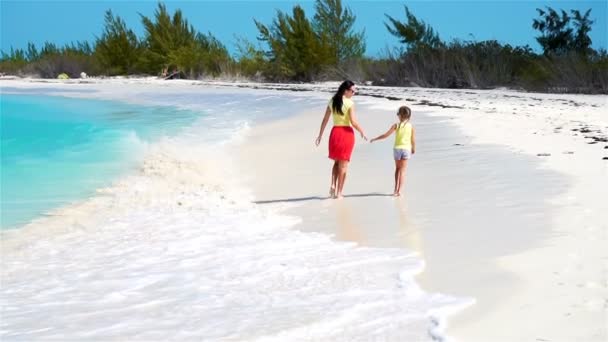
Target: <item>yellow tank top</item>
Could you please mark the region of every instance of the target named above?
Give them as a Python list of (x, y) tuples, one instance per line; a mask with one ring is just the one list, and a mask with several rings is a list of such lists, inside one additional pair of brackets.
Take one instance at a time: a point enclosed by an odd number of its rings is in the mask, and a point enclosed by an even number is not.
[(412, 130), (412, 126), (410, 122), (401, 122), (397, 124), (396, 135), (395, 139), (394, 148), (399, 149), (405, 149), (411, 151), (412, 146), (411, 142)]
[(350, 98), (343, 97), (342, 113), (345, 115), (340, 114), (339, 112), (335, 112), (332, 107), (332, 99), (330, 99), (328, 105), (332, 113), (333, 122), (334, 126), (351, 126), (350, 114), (349, 109), (353, 106), (353, 102)]

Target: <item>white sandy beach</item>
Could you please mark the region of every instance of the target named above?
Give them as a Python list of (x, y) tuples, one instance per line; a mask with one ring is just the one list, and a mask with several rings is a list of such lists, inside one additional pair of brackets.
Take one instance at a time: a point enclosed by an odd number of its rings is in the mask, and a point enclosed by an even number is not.
[[(213, 311), (207, 311), (182, 334), (169, 335), (175, 339), (199, 337), (253, 340), (419, 340), (443, 338), (428, 319), (401, 325), (417, 306), (431, 318), (441, 317), (432, 311), (438, 305), (450, 314), (446, 334), (457, 341), (608, 341), (608, 96), (541, 94), (501, 90), (474, 91), (360, 86), (355, 99), (359, 120), (370, 138), (386, 131), (394, 121), (397, 107), (410, 105), (417, 134), (417, 153), (409, 163), (404, 194), (400, 199), (388, 196), (392, 191), (392, 138), (371, 144), (357, 140), (342, 200), (327, 199), (331, 162), (326, 158), (329, 126), (320, 147), (313, 146), (326, 102), (338, 84), (300, 85), (112, 79), (60, 82), (56, 81), (2, 80), (2, 88), (94, 89), (97, 97), (144, 103), (152, 99), (138, 96), (142, 90), (178, 96), (187, 92), (240, 91), (279, 101), (281, 94), (297, 94), (303, 102), (284, 104), (284, 110), (293, 115), (283, 120), (279, 114), (246, 130), (246, 135), (231, 142), (220, 156), (209, 150), (174, 151), (166, 144), (143, 168), (145, 177), (128, 178), (96, 199), (77, 204), (2, 239), (3, 289), (27, 292), (19, 284), (39, 281), (53, 264), (41, 262), (62, 253), (57, 246), (94, 249), (91, 271), (74, 268), (65, 282), (91, 278), (99, 286), (105, 286), (93, 271), (104, 262), (114, 263), (129, 253), (106, 254), (112, 243), (78, 246), (79, 236), (91, 232), (99, 244), (114, 231), (123, 231), (126, 237), (119, 245), (143, 260), (139, 266), (116, 269), (116, 278), (132, 275), (163, 263), (156, 257), (166, 251), (183, 270), (180, 281), (152, 278), (130, 289), (136, 296), (146, 290), (159, 295), (159, 302), (145, 304), (129, 299), (130, 308), (167, 303), (180, 307), (198, 299), (195, 292), (210, 286), (233, 288)], [(205, 228), (206, 213), (224, 207), (224, 196), (234, 199), (231, 206), (245, 221), (266, 222), (258, 230), (225, 236), (216, 227), (239, 229), (228, 221)], [(408, 295), (395, 289), (400, 270), (409, 265), (417, 284), (404, 280), (417, 293), (418, 284), (428, 295), (410, 303)], [(119, 326), (105, 330), (109, 338), (161, 339), (168, 336), (132, 332), (141, 322), (134, 319), (126, 331)], [(226, 191), (202, 205), (191, 189), (194, 180), (209, 183)], [(250, 293), (236, 285), (231, 273), (210, 281), (213, 266), (228, 270), (245, 269)], [(232, 167), (228, 173), (206, 164), (204, 175), (189, 162), (204, 154)], [(2, 325), (3, 332), (28, 326), (26, 320), (15, 314), (20, 308), (3, 306), (3, 315), (15, 320)], [(230, 238), (246, 236), (237, 247), (248, 252), (231, 257), (211, 250), (231, 248)], [(104, 299), (113, 303), (105, 309), (132, 315), (137, 311), (121, 308), (121, 294)], [(170, 174), (180, 181), (151, 186), (149, 176)], [(136, 207), (125, 207), (129, 196), (147, 198)], [(173, 315), (186, 317), (202, 307), (195, 305)], [(40, 297), (69, 299), (71, 290)], [(298, 311), (275, 310), (282, 302), (290, 303)], [(90, 215), (100, 208), (113, 208), (110, 215)], [(160, 230), (158, 234), (141, 232), (147, 224)], [(162, 202), (167, 198), (180, 198), (179, 207)], [(212, 321), (219, 311), (234, 319)], [(3, 303), (10, 297), (12, 306), (21, 304), (3, 290)], [(176, 250), (184, 241), (191, 241), (184, 254)], [(372, 292), (378, 296), (372, 304), (362, 301)], [(226, 176), (240, 180), (238, 186), (227, 184)], [(150, 243), (150, 249), (139, 251), (137, 243)], [(210, 241), (198, 235), (203, 232), (216, 234)], [(40, 303), (28, 303), (34, 317)], [(91, 330), (74, 337), (95, 337)], [(184, 166), (179, 172), (170, 167), (177, 162)], [(284, 226), (300, 235), (287, 235)], [(237, 306), (250, 297), (250, 306)], [(61, 337), (60, 331), (54, 331), (49, 337)], [(148, 315), (145, 322), (153, 322), (156, 316)], [(376, 309), (381, 319), (371, 320)], [(173, 298), (182, 291), (190, 296)], [(399, 311), (401, 302), (411, 306)], [(95, 325), (94, 315), (85, 323)], [(257, 277), (265, 272), (271, 280)], [(290, 274), (288, 283), (280, 274)], [(407, 329), (426, 334), (408, 334)], [(48, 238), (49, 226), (55, 234)], [(183, 232), (173, 237), (176, 228)], [(278, 296), (264, 296), (264, 291)]]
[[(385, 131), (393, 118), (398, 105), (407, 104), (413, 108), (413, 121), (417, 130), (418, 152), (409, 165), (406, 198), (376, 197), (375, 193), (390, 194), (392, 170), (390, 142), (370, 145), (359, 141), (348, 178), (346, 200), (329, 204), (315, 199), (325, 188), (311, 190), (311, 183), (328, 184), (330, 162), (324, 159), (326, 147), (315, 149), (311, 143), (319, 124), (321, 113), (303, 113), (297, 121), (291, 119), (260, 130), (252, 147), (247, 147), (248, 165), (271, 165), (256, 174), (256, 190), (262, 201), (301, 202), (306, 203), (292, 211), (317, 220), (338, 238), (355, 241), (363, 245), (409, 248), (421, 254), (426, 262), (426, 269), (418, 278), (425, 289), (475, 298), (477, 303), (450, 320), (449, 335), (463, 341), (602, 341), (608, 339), (608, 253), (606, 249), (608, 225), (608, 166), (606, 142), (591, 144), (594, 140), (584, 136), (607, 137), (607, 96), (588, 96), (529, 94), (506, 91), (458, 91), (411, 89), (383, 89), (360, 87), (360, 93), (373, 92), (409, 100), (395, 101), (370, 99), (360, 95), (356, 97), (360, 121), (371, 137)], [(292, 147), (288, 154), (262, 152), (285, 144)], [(425, 100), (456, 108), (435, 108), (416, 104)], [(586, 126), (593, 134), (578, 133)]]

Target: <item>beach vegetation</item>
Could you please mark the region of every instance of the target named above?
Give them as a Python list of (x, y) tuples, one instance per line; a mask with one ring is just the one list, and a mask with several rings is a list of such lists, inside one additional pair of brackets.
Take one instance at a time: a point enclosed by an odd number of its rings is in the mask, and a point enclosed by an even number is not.
[[(0, 71), (3, 73), (19, 75), (23, 74), (22, 72), (29, 63), (30, 59), (26, 57), (26, 52), (22, 49), (14, 49), (12, 47), (9, 53), (2, 51), (0, 57)], [(33, 44), (29, 42), (28, 46), (32, 46)]]
[[(41, 48), (37, 49), (33, 44), (29, 44), (26, 50), (17, 50), (13, 52), (11, 56), (6, 56), (9, 63), (9, 67), (17, 65), (22, 65), (19, 69), (15, 70), (15, 74), (23, 76), (29, 76), (34, 75), (45, 78), (56, 78), (58, 74), (65, 73), (72, 78), (77, 77), (84, 70), (95, 70), (95, 62), (93, 56), (94, 51), (92, 47), (87, 41), (82, 42), (75, 42), (60, 47), (50, 42), (45, 42)], [(4, 55), (0, 63), (0, 67), (4, 69)], [(26, 63), (23, 65), (24, 59)]]
[(142, 43), (143, 47), (139, 63), (139, 69), (148, 74), (155, 74), (164, 72), (183, 72), (191, 78), (196, 78), (202, 75), (218, 75), (222, 70), (222, 65), (231, 59), (225, 46), (210, 33), (204, 34), (196, 31), (179, 9), (171, 16), (163, 3), (159, 3), (152, 19), (140, 14), (145, 32)]
[(389, 21), (384, 23), (387, 30), (393, 35), (398, 38), (400, 42), (412, 50), (428, 48), (439, 48), (444, 46), (444, 45), (439, 36), (430, 25), (419, 19), (411, 12), (407, 6), (404, 6), (405, 9), (406, 21), (402, 22), (385, 13), (385, 15)]
[(533, 20), (532, 27), (540, 32), (540, 36), (536, 37), (537, 42), (541, 45), (543, 52), (546, 56), (557, 55), (564, 55), (573, 52), (580, 54), (587, 54), (591, 52), (591, 40), (589, 36), (593, 22), (590, 18), (591, 10), (587, 10), (584, 14), (577, 10), (571, 10), (572, 17), (567, 12), (563, 10), (559, 12), (550, 7), (546, 7), (546, 9), (536, 9), (540, 18)]
[(494, 40), (442, 40), (435, 29), (405, 6), (403, 15), (386, 14), (378, 20), (400, 43), (396, 46), (388, 46), (379, 57), (365, 56), (366, 41), (365, 30), (355, 31), (356, 14), (339, 0), (316, 0), (313, 14), (309, 17), (301, 6), (295, 5), (291, 11), (278, 11), (271, 23), (263, 23), (254, 18), (252, 25), (259, 35), (254, 43), (237, 36), (235, 56), (230, 54), (224, 44), (210, 32), (197, 31), (179, 8), (172, 14), (161, 1), (150, 18), (139, 14), (145, 32), (139, 38), (122, 18), (107, 9), (103, 29), (93, 43), (79, 42), (59, 46), (47, 41), (39, 48), (30, 42), (26, 48), (0, 52), (0, 73), (47, 78), (55, 78), (62, 73), (76, 79), (82, 74), (92, 76), (151, 75), (166, 78), (220, 78), (227, 79), (244, 78), (256, 81), (303, 82), (351, 79), (358, 82), (377, 85), (483, 89), (501, 87), (550, 92), (608, 93), (608, 55), (605, 49), (593, 50), (590, 35), (594, 22), (591, 11), (559, 10), (548, 7), (537, 9), (537, 18), (531, 18), (531, 25), (539, 35), (535, 37), (542, 50), (538, 52), (527, 46), (513, 46)]
[(531, 25), (541, 33), (536, 39), (543, 49), (543, 53), (539, 55), (528, 46), (514, 47), (508, 44), (504, 45), (494, 40), (484, 41), (468, 41), (454, 40), (450, 42), (443, 42), (433, 28), (418, 18), (406, 7), (404, 22), (386, 14), (385, 26), (389, 32), (398, 38), (403, 47), (398, 50), (368, 64), (371, 71), (367, 79), (377, 84), (450, 88), (490, 88), (506, 86), (536, 91), (602, 93), (608, 93), (606, 82), (608, 75), (606, 54), (591, 49), (591, 40), (589, 36), (593, 22), (590, 18), (591, 11), (581, 12), (573, 9), (570, 16), (565, 10), (558, 11), (548, 7), (544, 10), (537, 9), (540, 18), (534, 19)]
[(329, 63), (334, 63), (328, 41), (322, 39), (315, 33), (312, 23), (306, 17), (304, 10), (299, 6), (294, 6), (292, 16), (279, 10), (270, 27), (254, 20), (259, 32), (259, 39), (267, 44), (269, 48), (265, 53), (268, 64), (264, 71), (269, 78), (282, 81), (287, 80), (310, 81), (320, 72), (323, 67)]
[(271, 80), (287, 81), (308, 81), (325, 78), (331, 75), (340, 74), (344, 63), (351, 63), (362, 58), (365, 51), (365, 31), (355, 32), (353, 28), (356, 17), (348, 7), (343, 7), (341, 0), (316, 0), (315, 5), (315, 13), (311, 21), (307, 18), (304, 10), (299, 5), (294, 7), (291, 15), (281, 11), (277, 11), (277, 15), (269, 26), (254, 19), (259, 35), (258, 39), (268, 48), (262, 53), (266, 58), (266, 65), (261, 69), (264, 75)]
[(353, 27), (357, 18), (349, 7), (343, 7), (341, 0), (317, 0), (315, 3), (315, 13), (313, 21), (313, 26), (316, 33), (321, 41), (325, 42), (323, 45), (330, 49), (331, 62), (336, 63), (342, 63), (351, 60), (361, 58), (365, 52), (366, 47), (365, 40), (365, 30), (354, 32)]
[(95, 56), (103, 73), (109, 76), (130, 74), (135, 73), (141, 49), (141, 45), (137, 37), (133, 31), (127, 27), (126, 23), (118, 16), (114, 16), (111, 10), (107, 10), (105, 14), (105, 24), (102, 36), (96, 39), (95, 52)]
[(250, 78), (256, 81), (263, 81), (263, 76), (262, 72), (266, 64), (266, 57), (262, 47), (261, 46), (257, 46), (252, 42), (243, 37), (236, 37), (237, 41), (236, 46), (237, 51), (236, 60), (234, 67), (238, 75)]

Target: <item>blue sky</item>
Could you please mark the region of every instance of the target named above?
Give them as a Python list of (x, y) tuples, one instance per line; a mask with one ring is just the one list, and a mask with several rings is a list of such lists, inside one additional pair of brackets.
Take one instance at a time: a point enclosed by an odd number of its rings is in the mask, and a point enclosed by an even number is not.
[[(607, 19), (608, 5), (606, 0), (578, 1), (557, 0), (549, 1), (532, 1), (514, 0), (506, 1), (480, 0), (458, 1), (453, 0), (381, 1), (342, 1), (352, 9), (357, 18), (355, 25), (356, 30), (366, 29), (367, 56), (380, 56), (385, 50), (400, 46), (398, 40), (389, 34), (384, 25), (386, 14), (405, 22), (404, 4), (408, 6), (415, 16), (429, 24), (437, 31), (443, 40), (484, 40), (493, 39), (513, 45), (529, 45), (537, 51), (541, 51), (534, 38), (538, 34), (531, 26), (533, 18), (537, 18), (536, 8), (549, 6), (555, 9), (578, 9), (582, 11), (592, 8), (591, 16), (595, 21), (591, 35), (594, 48), (606, 48), (608, 44), (607, 31)], [(144, 35), (139, 13), (152, 18), (158, 1), (139, 0), (123, 1), (89, 0), (65, 1), (40, 0), (36, 1), (20, 0), (0, 0), (1, 49), (7, 53), (11, 48), (26, 48), (28, 40), (39, 46), (46, 40), (61, 45), (72, 42), (85, 40), (91, 42), (103, 31), (103, 19), (105, 10), (110, 9), (126, 21), (140, 38)], [(179, 8), (197, 31), (214, 34), (233, 53), (236, 49), (236, 35), (255, 42), (258, 33), (252, 18), (269, 25), (279, 9), (290, 13), (295, 4), (301, 4), (310, 20), (314, 14), (314, 1), (252, 1), (208, 1), (199, 0), (181, 1), (166, 0), (165, 3), (171, 14)]]

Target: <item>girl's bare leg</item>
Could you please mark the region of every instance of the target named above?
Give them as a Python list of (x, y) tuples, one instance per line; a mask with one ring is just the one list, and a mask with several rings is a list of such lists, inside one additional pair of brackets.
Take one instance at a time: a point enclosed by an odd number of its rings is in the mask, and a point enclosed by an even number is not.
[(400, 160), (395, 160), (395, 164), (394, 181), (394, 190), (393, 194), (394, 196), (398, 196), (399, 180), (400, 179), (399, 175), (400, 171), (399, 164)]
[(407, 160), (398, 160), (397, 162), (396, 160), (396, 164), (395, 181), (396, 179), (395, 191), (394, 195), (396, 196), (400, 196), (400, 194), (402, 186), (407, 165)]
[(343, 188), (345, 182), (348, 165), (349, 162), (345, 160), (342, 160), (338, 161), (338, 172), (337, 187), (336, 198), (343, 198), (342, 194)]

